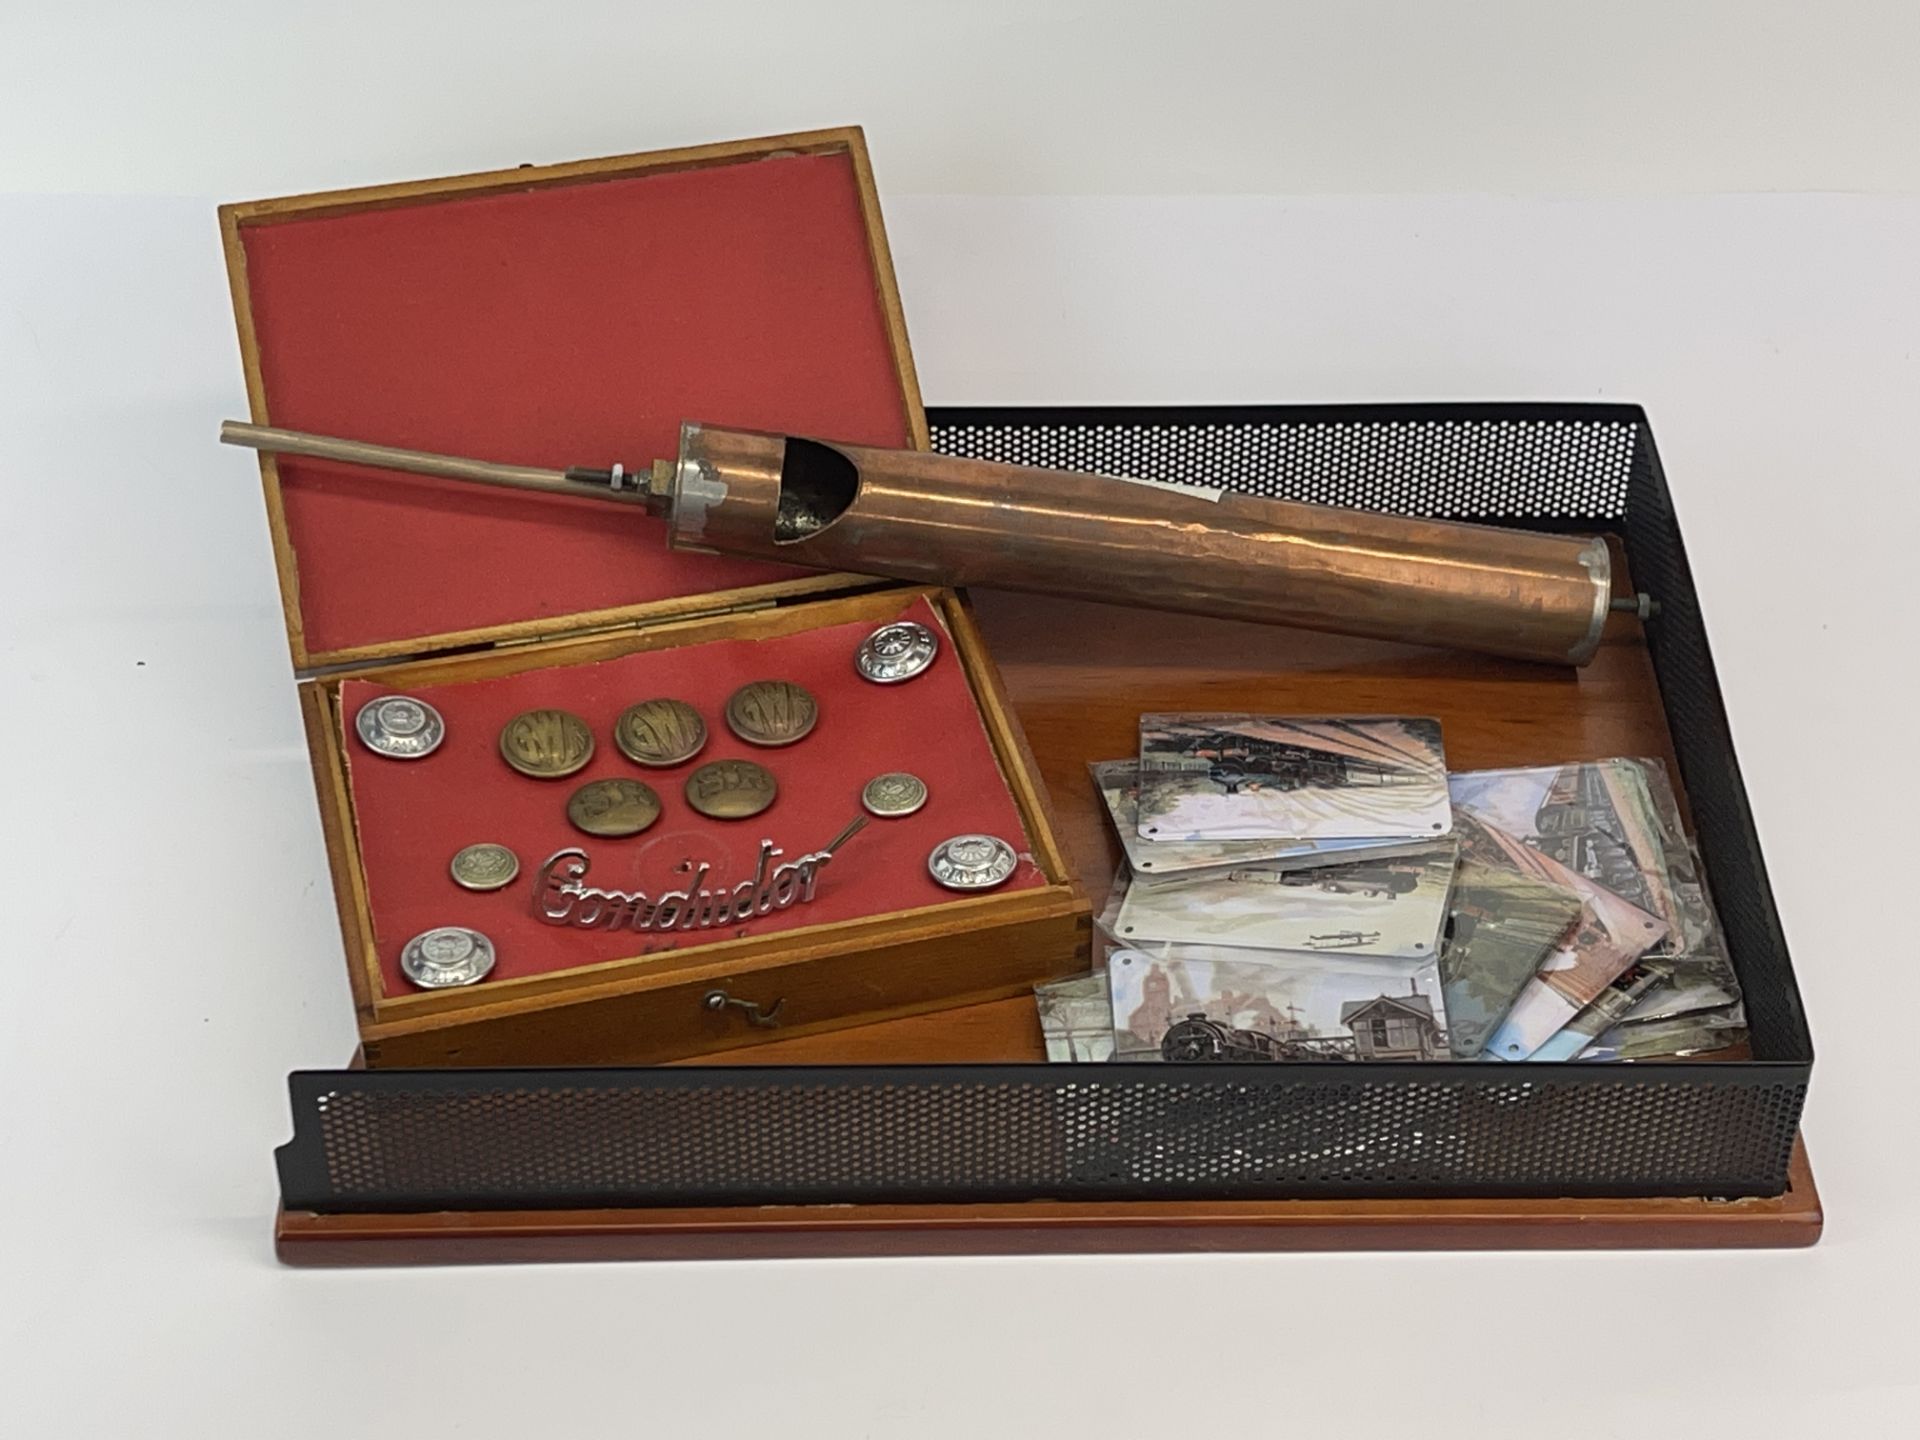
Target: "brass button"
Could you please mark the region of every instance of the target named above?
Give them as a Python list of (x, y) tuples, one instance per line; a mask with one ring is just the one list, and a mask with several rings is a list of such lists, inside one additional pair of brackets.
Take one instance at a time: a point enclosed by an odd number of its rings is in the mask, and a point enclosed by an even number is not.
[(751, 744), (768, 747), (790, 745), (805, 737), (815, 726), (818, 716), (816, 700), (806, 689), (790, 680), (763, 680), (749, 683), (734, 692), (727, 702), (725, 714), (729, 728), (740, 738)]
[(777, 796), (778, 785), (770, 771), (754, 762), (734, 759), (711, 762), (694, 770), (685, 783), (685, 794), (690, 806), (700, 814), (719, 819), (742, 819), (757, 815), (769, 807)]
[(560, 778), (577, 772), (591, 760), (596, 745), (591, 731), (579, 717), (559, 709), (536, 709), (515, 717), (502, 729), (498, 745), (503, 758), (516, 771), (535, 778)]
[(690, 759), (704, 747), (708, 737), (707, 726), (698, 711), (686, 702), (674, 699), (654, 699), (635, 704), (622, 712), (615, 724), (614, 739), (621, 752), (637, 764), (652, 767), (671, 767)]

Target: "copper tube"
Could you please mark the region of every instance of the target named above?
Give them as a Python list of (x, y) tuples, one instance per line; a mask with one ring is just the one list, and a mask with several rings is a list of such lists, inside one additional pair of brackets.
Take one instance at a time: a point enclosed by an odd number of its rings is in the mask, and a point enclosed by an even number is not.
[(1593, 657), (1610, 607), (1610, 558), (1605, 541), (1260, 499), (1212, 490), (856, 446), (694, 424), (683, 425), (679, 460), (654, 462), (645, 491), (620, 488), (623, 471), (561, 471), (491, 463), (228, 422), (220, 437), (227, 443), (548, 493), (642, 505), (667, 518), (672, 546), (946, 586), (979, 585), (1466, 649), (1515, 658), (1580, 665)]
[(1528, 660), (1583, 664), (1593, 656), (1610, 607), (1610, 560), (1605, 541), (1276, 501), (1226, 493), (688, 424), (676, 466), (656, 466), (653, 488), (674, 546), (949, 586), (980, 585), (1459, 648)]

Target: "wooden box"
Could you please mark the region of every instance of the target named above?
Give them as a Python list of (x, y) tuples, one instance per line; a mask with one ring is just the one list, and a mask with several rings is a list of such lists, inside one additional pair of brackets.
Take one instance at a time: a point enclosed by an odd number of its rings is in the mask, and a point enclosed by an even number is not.
[[(378, 1066), (650, 1062), (1015, 993), (1086, 965), (1089, 917), (1012, 710), (964, 601), (953, 593), (667, 550), (660, 522), (608, 506), (263, 456), (265, 500), (367, 1063)], [(254, 422), (546, 467), (671, 456), (681, 421), (694, 420), (917, 448), (928, 438), (862, 134), (848, 129), (227, 206), (220, 214)], [(766, 836), (794, 856), (818, 847), (858, 813), (863, 780), (896, 767), (925, 775), (933, 796), (918, 816), (869, 824), (823, 873), (820, 901), (724, 931), (642, 935), (550, 928), (531, 918), (529, 879), (557, 846), (582, 843), (597, 862), (592, 884), (663, 886), (698, 857), (724, 876)], [(709, 723), (708, 759), (748, 754), (774, 768), (783, 796), (755, 821), (702, 820), (679, 797), (687, 769), (643, 773), (621, 757), (607, 732), (623, 705), (667, 693), (694, 700)], [(730, 684), (775, 676), (801, 681), (823, 698), (817, 734), (768, 758), (734, 740), (718, 714)], [(567, 782), (518, 776), (492, 753), (499, 727), (521, 708), (573, 709), (597, 731), (593, 762)], [(449, 718), (443, 750), (412, 764), (378, 759), (347, 737), (359, 703), (399, 689), (431, 699)], [(566, 829), (564, 799), (577, 782), (618, 775), (649, 780), (666, 803), (661, 824), (631, 840), (590, 842)], [(409, 935), (447, 923), (487, 932), (500, 953), (492, 976), (461, 990), (413, 990), (396, 966)], [(852, 652), (865, 630), (909, 613), (934, 627), (944, 642), (933, 670), (904, 686), (874, 687), (854, 676)], [(969, 897), (938, 890), (924, 868), (937, 840), (978, 828), (1006, 835), (1023, 859), (1004, 888)], [(515, 885), (487, 896), (459, 890), (445, 870), (453, 851), (480, 839), (510, 844), (523, 864)]]

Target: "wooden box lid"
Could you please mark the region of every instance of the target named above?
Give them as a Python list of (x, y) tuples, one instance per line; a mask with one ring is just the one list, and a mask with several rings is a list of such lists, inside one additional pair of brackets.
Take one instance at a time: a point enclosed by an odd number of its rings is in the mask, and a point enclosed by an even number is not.
[[(254, 421), (408, 447), (542, 466), (644, 464), (675, 452), (684, 419), (894, 446), (925, 445), (925, 424), (863, 136), (852, 128), (227, 206), (220, 213)], [(849, 578), (666, 549), (663, 523), (589, 500), (574, 502), (289, 458), (261, 462), (293, 661), (300, 668), (637, 623), (841, 587)]]

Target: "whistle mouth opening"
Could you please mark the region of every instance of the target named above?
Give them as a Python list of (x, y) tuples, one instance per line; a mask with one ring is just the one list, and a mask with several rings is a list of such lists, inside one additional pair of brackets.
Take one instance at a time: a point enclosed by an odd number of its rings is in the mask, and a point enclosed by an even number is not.
[(847, 456), (825, 444), (792, 436), (786, 442), (779, 480), (779, 492), (773, 535), (775, 544), (792, 544), (806, 540), (839, 520), (858, 495), (860, 484), (859, 468)]

